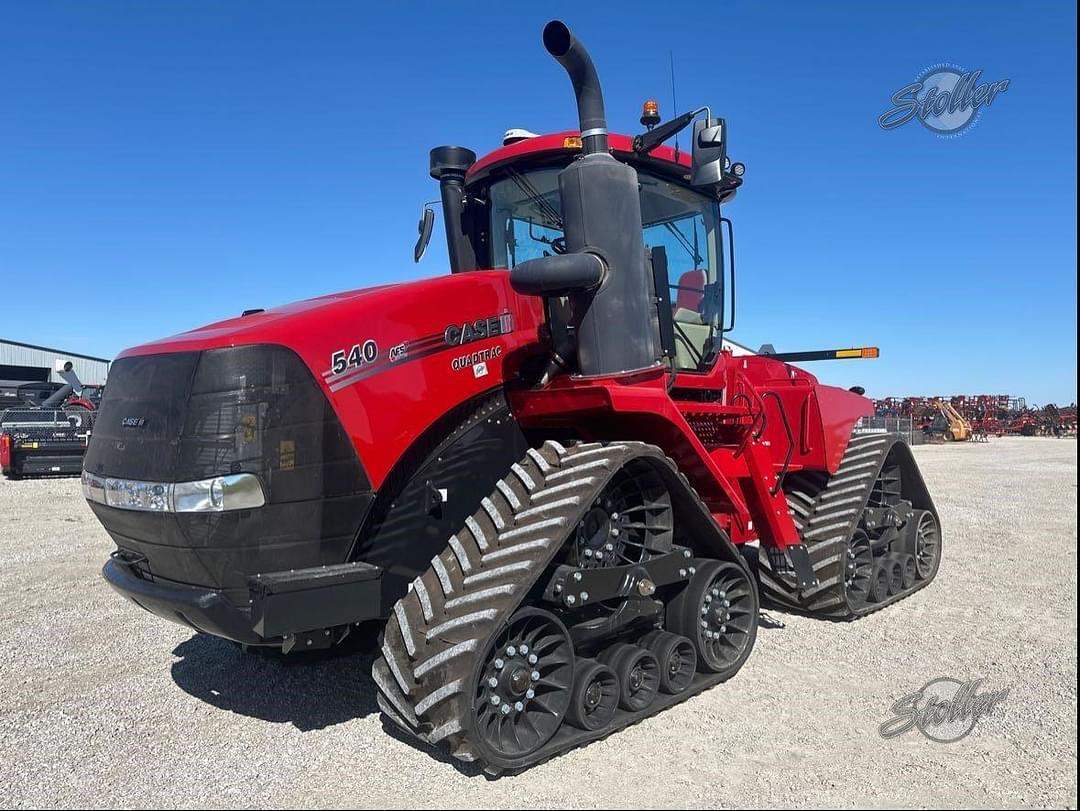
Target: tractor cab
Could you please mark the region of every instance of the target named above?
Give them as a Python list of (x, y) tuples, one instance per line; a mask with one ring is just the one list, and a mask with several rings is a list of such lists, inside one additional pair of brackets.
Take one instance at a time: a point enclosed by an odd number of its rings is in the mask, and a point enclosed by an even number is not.
[[(671, 359), (680, 372), (705, 372), (719, 351), (723, 334), (733, 326), (734, 286), (733, 235), (731, 221), (721, 215), (721, 204), (733, 198), (743, 175), (742, 164), (731, 165), (725, 154), (719, 180), (694, 186), (692, 154), (661, 144), (642, 144), (642, 136), (608, 135), (610, 154), (636, 171), (642, 218), (642, 240), (653, 270), (653, 293), (670, 314)], [(582, 156), (582, 139), (576, 131), (542, 135), (514, 129), (507, 131), (503, 146), (476, 161), (470, 151), (453, 146), (432, 149), (432, 173), (443, 187), (448, 244), (453, 272), (478, 269), (512, 270), (524, 262), (567, 253), (559, 184), (560, 172)], [(571, 321), (567, 296), (554, 296), (547, 299), (548, 321), (554, 326)], [(655, 102), (649, 101), (641, 121), (648, 122), (650, 111), (658, 121)], [(448, 180), (452, 199), (447, 206)]]

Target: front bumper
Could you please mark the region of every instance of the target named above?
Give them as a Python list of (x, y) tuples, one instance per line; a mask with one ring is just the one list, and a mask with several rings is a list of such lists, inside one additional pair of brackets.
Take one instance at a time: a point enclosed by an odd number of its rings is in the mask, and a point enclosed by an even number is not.
[(227, 599), (223, 592), (141, 576), (138, 566), (140, 562), (117, 550), (103, 568), (102, 576), (113, 589), (150, 613), (199, 631), (247, 645), (280, 646), (289, 651), (300, 641), (307, 649), (327, 646), (342, 638), (350, 624), (385, 617), (381, 568), (362, 562), (260, 575), (250, 579), (248, 606), (240, 607)]
[(146, 580), (135, 573), (132, 563), (115, 552), (102, 570), (103, 577), (112, 588), (142, 608), (158, 616), (190, 627), (198, 631), (230, 639), (243, 644), (267, 644), (268, 640), (261, 639), (253, 630), (250, 610), (241, 609), (228, 602), (222, 592), (155, 580)]

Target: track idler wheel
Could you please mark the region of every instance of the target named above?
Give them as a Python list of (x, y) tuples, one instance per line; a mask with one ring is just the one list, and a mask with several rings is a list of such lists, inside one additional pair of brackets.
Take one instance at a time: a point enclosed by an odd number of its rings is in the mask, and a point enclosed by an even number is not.
[(482, 746), (498, 758), (509, 760), (523, 758), (540, 748), (554, 736), (571, 704), (574, 673), (574, 654), (571, 640), (563, 624), (553, 615), (537, 608), (525, 608), (517, 612), (496, 639), (480, 664), (475, 689), (475, 733)]
[(639, 644), (649, 649), (656, 657), (660, 666), (660, 689), (665, 693), (674, 695), (682, 692), (690, 686), (697, 668), (697, 656), (693, 643), (686, 637), (663, 631), (652, 631), (640, 640)]
[(921, 579), (929, 579), (933, 577), (937, 570), (940, 558), (941, 546), (940, 532), (937, 521), (933, 513), (924, 510), (915, 512), (911, 520), (915, 521), (915, 537), (914, 554), (916, 566), (916, 574)]
[(629, 644), (616, 644), (603, 651), (599, 657), (600, 661), (609, 666), (614, 673), (619, 683), (619, 706), (628, 711), (640, 711), (649, 706), (656, 696), (660, 682), (660, 666), (656, 656), (650, 650)]
[(759, 605), (757, 589), (744, 569), (735, 563), (713, 560), (697, 560), (696, 572), (688, 585), (669, 604), (667, 612), (667, 627), (672, 632), (686, 637), (693, 643), (697, 657), (697, 669), (702, 672), (722, 674), (724, 679), (729, 678), (739, 670), (752, 649), (756, 636)]
[(916, 562), (914, 556), (910, 555), (901, 556), (903, 571), (903, 588), (906, 590), (911, 588), (915, 585), (917, 572)]
[(871, 578), (868, 596), (869, 602), (875, 603), (884, 601), (889, 595), (889, 591), (890, 575), (887, 558), (879, 558), (875, 564)]
[(868, 537), (864, 531), (856, 530), (849, 540), (846, 555), (844, 576), (845, 590), (849, 606), (853, 609), (858, 609), (865, 605), (869, 599), (874, 571), (873, 551)]
[(890, 556), (885, 559), (884, 565), (888, 573), (888, 591), (889, 595), (895, 595), (900, 593), (904, 590), (903, 581), (903, 564), (896, 556)]
[(566, 718), (567, 722), (585, 731), (596, 731), (605, 727), (613, 720), (621, 693), (618, 678), (609, 667), (592, 659), (579, 659), (574, 673), (574, 685)]

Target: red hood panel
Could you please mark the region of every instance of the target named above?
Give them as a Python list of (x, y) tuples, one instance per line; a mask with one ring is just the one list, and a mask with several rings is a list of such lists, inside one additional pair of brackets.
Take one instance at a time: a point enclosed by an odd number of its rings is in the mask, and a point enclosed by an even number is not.
[(259, 343), (289, 343), (281, 338), (297, 328), (302, 329), (314, 323), (346, 314), (372, 297), (409, 285), (385, 285), (328, 295), (292, 303), (246, 316), (240, 316), (212, 323), (201, 327), (124, 350), (118, 357), (122, 357), (182, 351), (191, 351), (237, 345)]
[(252, 344), (277, 344), (294, 350), (321, 386), (350, 437), (373, 485), (377, 488), (402, 454), (428, 427), (459, 404), (499, 386), (516, 375), (523, 360), (536, 351), (544, 312), (540, 298), (518, 296), (511, 290), (507, 271), (478, 271), (327, 296), (213, 324), (127, 350), (120, 357), (213, 349)]

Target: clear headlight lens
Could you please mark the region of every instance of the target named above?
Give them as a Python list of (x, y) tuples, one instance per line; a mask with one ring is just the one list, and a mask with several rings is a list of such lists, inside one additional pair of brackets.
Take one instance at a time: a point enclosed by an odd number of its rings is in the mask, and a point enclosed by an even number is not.
[(191, 482), (173, 483), (146, 482), (103, 477), (84, 471), (82, 475), (83, 494), (88, 500), (122, 509), (158, 512), (217, 512), (262, 507), (266, 501), (258, 477), (251, 473), (234, 474)]

